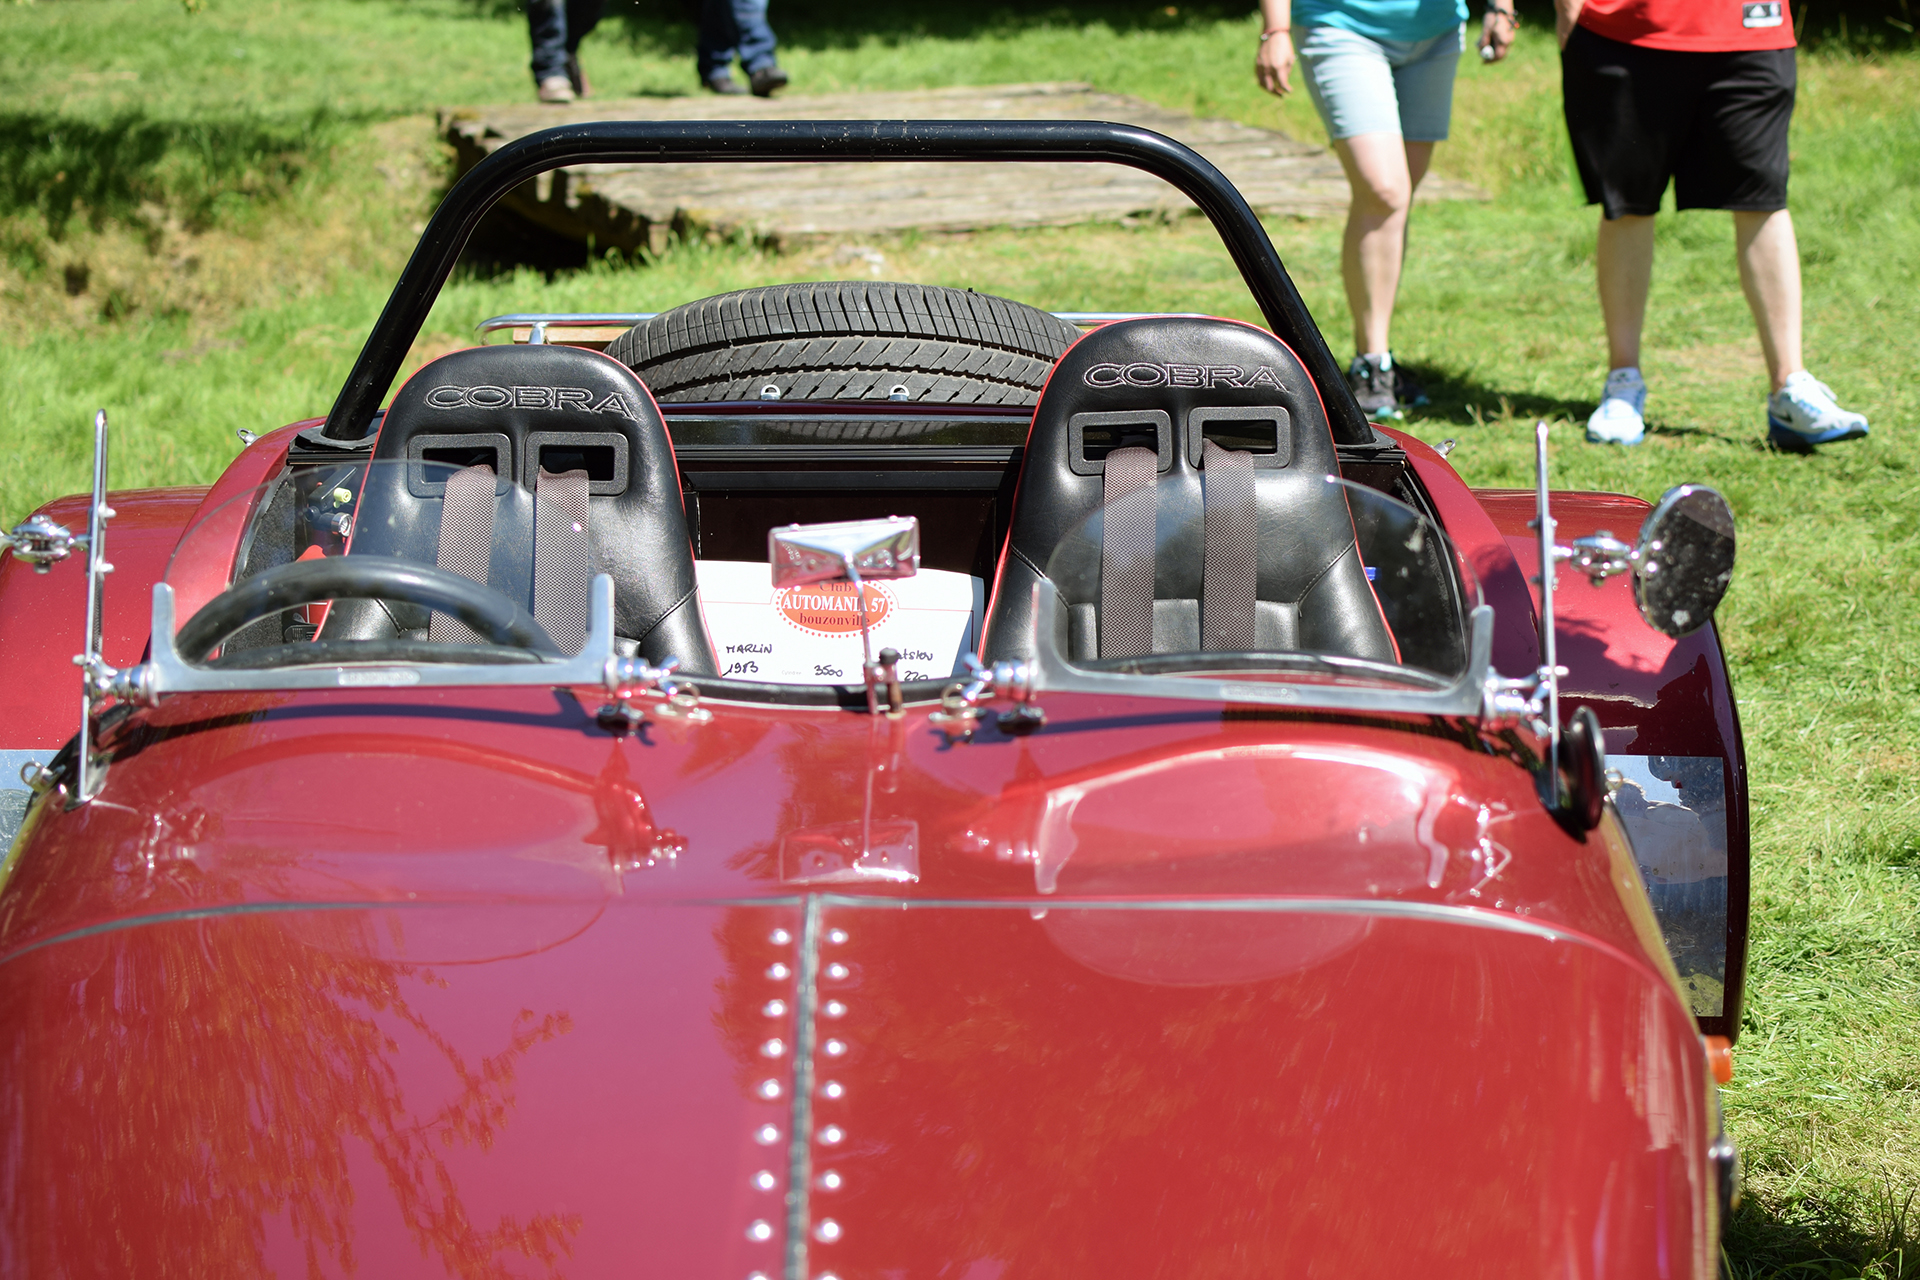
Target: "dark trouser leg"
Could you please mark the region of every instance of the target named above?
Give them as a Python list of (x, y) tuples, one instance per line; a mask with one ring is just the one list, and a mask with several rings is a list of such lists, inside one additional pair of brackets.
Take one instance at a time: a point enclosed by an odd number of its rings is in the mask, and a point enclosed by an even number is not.
[(592, 31), (602, 16), (605, 0), (566, 0), (566, 18), (565, 49), (568, 54), (574, 53), (586, 35)]
[(775, 64), (776, 39), (767, 19), (768, 0), (721, 0), (729, 5), (737, 37), (737, 54), (745, 69), (749, 74)]
[(697, 71), (703, 82), (722, 72), (730, 73), (739, 37), (730, 0), (702, 0), (697, 41)]
[(536, 83), (549, 78), (566, 76), (566, 56), (578, 41), (569, 43), (568, 12), (561, 0), (528, 0), (527, 7), (532, 48), (531, 69)]

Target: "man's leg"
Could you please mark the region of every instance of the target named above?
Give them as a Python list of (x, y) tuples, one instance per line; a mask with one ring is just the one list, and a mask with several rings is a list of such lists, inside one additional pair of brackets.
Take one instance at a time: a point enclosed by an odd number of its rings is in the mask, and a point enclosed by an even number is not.
[(1599, 225), (1596, 248), (1598, 287), (1608, 343), (1610, 369), (1638, 368), (1640, 362), (1640, 348), (1654, 256), (1655, 220), (1652, 216), (1623, 216), (1612, 220), (1603, 217)]
[(1742, 286), (1757, 326), (1768, 367), (1772, 392), (1781, 390), (1789, 376), (1804, 369), (1802, 346), (1802, 289), (1797, 243), (1790, 214), (1785, 209), (1771, 212), (1733, 211), (1736, 253)]
[(1398, 134), (1372, 133), (1336, 140), (1334, 145), (1346, 171), (1352, 195), (1342, 248), (1342, 273), (1354, 327), (1355, 349), (1364, 355), (1390, 351), (1390, 325), (1404, 258), (1407, 216), (1415, 189), (1429, 167), (1434, 145), (1430, 142), (1404, 142)]

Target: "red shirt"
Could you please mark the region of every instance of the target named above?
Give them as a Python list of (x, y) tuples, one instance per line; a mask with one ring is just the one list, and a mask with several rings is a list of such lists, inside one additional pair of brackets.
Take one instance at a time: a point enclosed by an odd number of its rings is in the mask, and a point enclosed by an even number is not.
[(1706, 52), (1787, 49), (1797, 45), (1788, 0), (1586, 0), (1578, 21), (1579, 25), (1611, 40), (1657, 49)]

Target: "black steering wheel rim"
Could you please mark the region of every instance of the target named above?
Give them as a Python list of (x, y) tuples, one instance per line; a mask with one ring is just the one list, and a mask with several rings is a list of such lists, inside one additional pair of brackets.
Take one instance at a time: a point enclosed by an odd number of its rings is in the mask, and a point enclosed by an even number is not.
[(182, 660), (198, 664), (235, 632), (261, 618), (298, 605), (348, 598), (397, 599), (425, 606), (458, 619), (489, 643), (559, 656), (561, 651), (546, 630), (522, 607), (498, 591), (455, 573), (403, 559), (353, 554), (294, 562), (273, 567), (234, 584), (197, 611), (175, 636), (175, 647)]

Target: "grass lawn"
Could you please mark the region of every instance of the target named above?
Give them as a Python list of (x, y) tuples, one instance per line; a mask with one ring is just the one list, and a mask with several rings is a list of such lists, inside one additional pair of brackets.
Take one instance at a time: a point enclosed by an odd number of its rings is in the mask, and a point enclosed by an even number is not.
[[(1906, 1213), (1920, 1185), (1920, 624), (1915, 623), (1920, 477), (1904, 453), (1920, 404), (1913, 368), (1920, 307), (1920, 57), (1899, 27), (1855, 16), (1856, 34), (1801, 56), (1792, 199), (1805, 263), (1807, 348), (1814, 370), (1873, 420), (1871, 439), (1797, 459), (1762, 449), (1764, 372), (1733, 268), (1730, 219), (1714, 212), (1662, 216), (1647, 352), (1650, 438), (1636, 451), (1586, 446), (1578, 429), (1606, 370), (1591, 265), (1594, 220), (1569, 179), (1551, 40), (1534, 22), (1506, 65), (1462, 64), (1454, 132), (1437, 163), (1492, 198), (1418, 209), (1394, 345), (1428, 379), (1434, 401), (1410, 423), (1426, 439), (1457, 438), (1453, 461), (1476, 484), (1527, 483), (1531, 422), (1555, 424), (1555, 484), (1653, 495), (1684, 479), (1720, 486), (1741, 518), (1742, 568), (1722, 614), (1754, 776), (1754, 953), (1729, 1121), (1747, 1159), (1749, 1196), (1730, 1233), (1733, 1276), (1909, 1277), (1920, 1273)], [(430, 112), (441, 105), (522, 99), (530, 92), (524, 22), (513, 4), (487, 0), (212, 0), (191, 16), (176, 0), (69, 0), (0, 7), (0, 179), (0, 520), (83, 485), (90, 412), (104, 404), (115, 421), (119, 486), (210, 480), (239, 447), (234, 434), (325, 411), (447, 173)], [(479, 318), (516, 309), (655, 310), (726, 288), (781, 279), (880, 277), (967, 285), (1055, 308), (1180, 308), (1255, 318), (1250, 300), (1204, 226), (1188, 223), (825, 244), (778, 256), (739, 244), (678, 244), (651, 264), (600, 263), (549, 278), (530, 271), (465, 275), (443, 294), (414, 359), (468, 343)], [(1252, 85), (1253, 15), (1243, 7), (1089, 2), (928, 15), (906, 3), (829, 4), (777, 4), (774, 15), (796, 90), (1067, 79), (1322, 139), (1303, 94), (1279, 106)], [(582, 56), (601, 95), (692, 91), (691, 32), (676, 5), (616, 5)], [(1350, 355), (1334, 221), (1274, 221), (1269, 230), (1339, 357)]]

